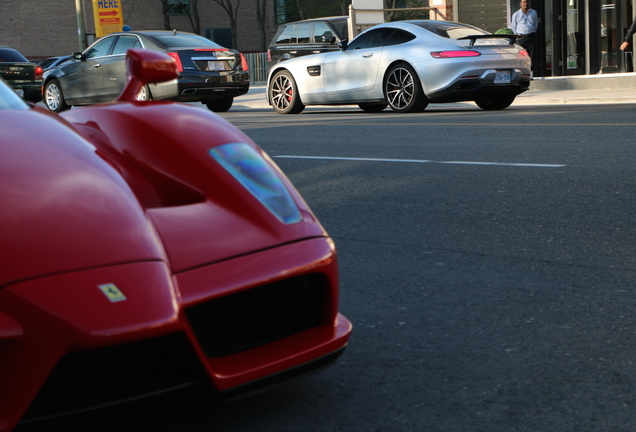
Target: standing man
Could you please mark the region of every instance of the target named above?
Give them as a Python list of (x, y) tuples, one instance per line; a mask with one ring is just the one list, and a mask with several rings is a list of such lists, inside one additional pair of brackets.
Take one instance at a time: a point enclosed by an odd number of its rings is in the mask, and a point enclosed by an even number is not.
[(538, 28), (538, 17), (537, 12), (529, 7), (529, 0), (520, 0), (520, 9), (513, 14), (511, 22), (511, 30), (516, 34), (522, 35), (522, 37), (517, 40), (517, 43), (527, 50), (532, 62), (532, 70), (534, 71), (536, 60), (535, 52), (536, 36), (536, 32)]
[(630, 46), (634, 33), (636, 33), (636, 18), (635, 18), (628, 30), (623, 43), (621, 44), (620, 48), (623, 52), (624, 51)]

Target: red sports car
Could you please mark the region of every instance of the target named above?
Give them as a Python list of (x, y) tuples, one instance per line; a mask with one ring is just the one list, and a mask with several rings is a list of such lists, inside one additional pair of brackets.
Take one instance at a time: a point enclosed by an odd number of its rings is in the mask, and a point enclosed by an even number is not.
[(128, 51), (129, 82), (117, 103), (74, 109), (59, 115), (24, 102), (4, 83), (0, 81), (0, 239), (0, 431), (9, 431), (18, 424), (174, 389), (204, 381), (222, 395), (237, 396), (327, 365), (335, 360), (347, 344), (352, 324), (338, 312), (338, 272), (335, 245), (293, 186), (269, 157), (243, 133), (210, 111), (179, 103), (136, 101), (136, 96), (143, 85), (173, 79), (178, 73), (173, 59), (163, 53), (141, 50)]

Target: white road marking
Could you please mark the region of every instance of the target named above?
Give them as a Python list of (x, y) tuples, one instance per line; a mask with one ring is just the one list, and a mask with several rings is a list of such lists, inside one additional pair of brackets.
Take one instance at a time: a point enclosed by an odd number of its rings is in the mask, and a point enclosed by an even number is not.
[(351, 161), (386, 162), (415, 163), (453, 164), (462, 165), (474, 165), (497, 166), (526, 167), (551, 168), (559, 168), (567, 166), (566, 164), (549, 164), (527, 163), (514, 163), (492, 162), (457, 161), (445, 161), (423, 160), (399, 159), (364, 158), (346, 157), (309, 156), (278, 155), (273, 157), (277, 158), (298, 159), (334, 160)]

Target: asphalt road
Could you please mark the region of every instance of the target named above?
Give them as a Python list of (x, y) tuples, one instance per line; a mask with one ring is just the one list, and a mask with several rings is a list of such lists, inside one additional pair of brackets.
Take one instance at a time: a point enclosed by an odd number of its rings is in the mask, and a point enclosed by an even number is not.
[(355, 324), (350, 345), (337, 366), (252, 398), (221, 405), (189, 393), (175, 394), (25, 428), (21, 430), (166, 431), (292, 432), (513, 431), (636, 431), (636, 175), (636, 105), (533, 106), (488, 113), (466, 103), (460, 106), (431, 107), (419, 115), (367, 114), (352, 108), (310, 108), (295, 116), (278, 116), (270, 110), (231, 111), (223, 114), (265, 149), (288, 175), (335, 240), (339, 252), (341, 275), (341, 311)]

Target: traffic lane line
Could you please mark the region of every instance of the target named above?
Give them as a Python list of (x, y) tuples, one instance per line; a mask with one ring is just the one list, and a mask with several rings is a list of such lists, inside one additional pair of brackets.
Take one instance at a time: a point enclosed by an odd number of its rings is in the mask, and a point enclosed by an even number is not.
[(290, 159), (302, 159), (325, 160), (356, 161), (379, 162), (413, 163), (447, 164), (462, 165), (502, 166), (519, 167), (552, 168), (559, 168), (566, 167), (566, 164), (550, 164), (528, 163), (485, 162), (475, 161), (445, 161), (423, 160), (401, 159), (366, 158), (346, 157), (309, 156), (278, 155), (273, 158)]

